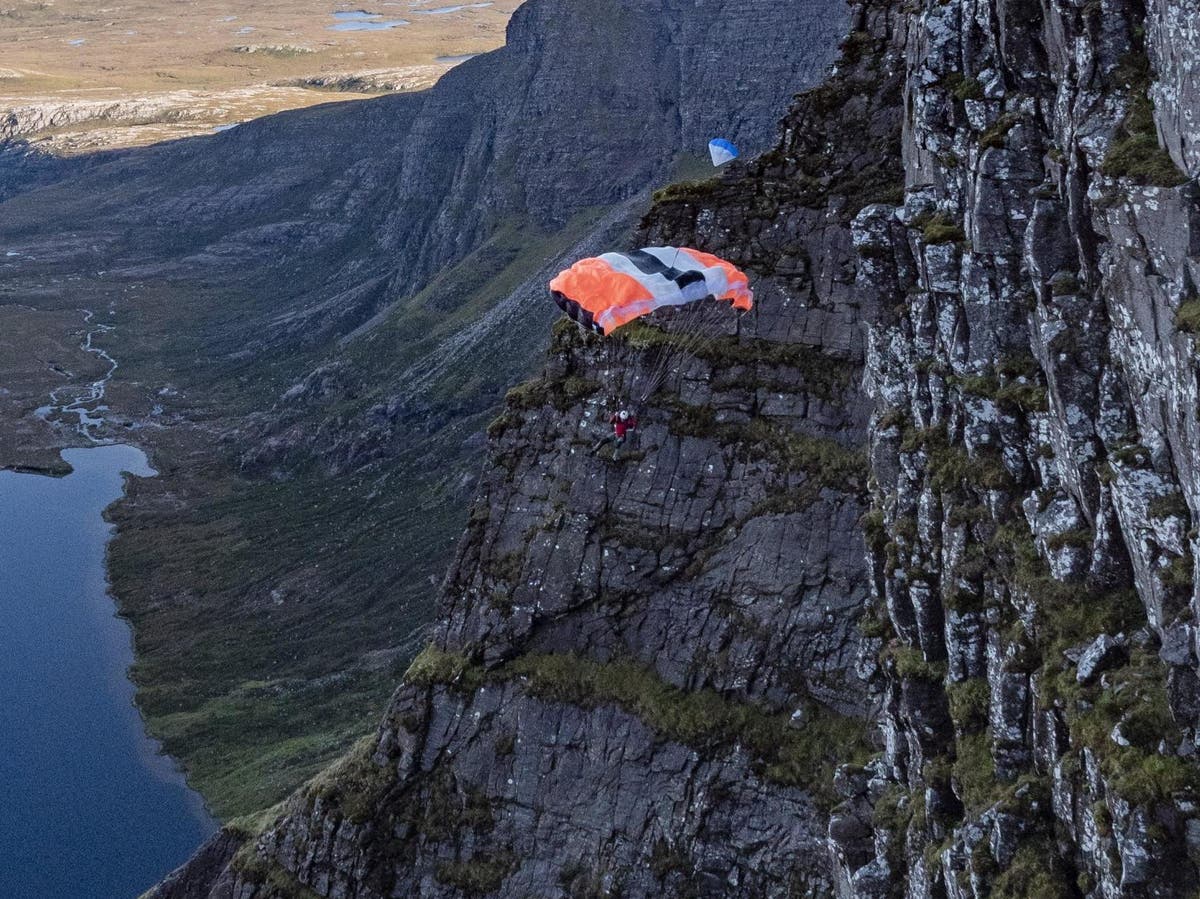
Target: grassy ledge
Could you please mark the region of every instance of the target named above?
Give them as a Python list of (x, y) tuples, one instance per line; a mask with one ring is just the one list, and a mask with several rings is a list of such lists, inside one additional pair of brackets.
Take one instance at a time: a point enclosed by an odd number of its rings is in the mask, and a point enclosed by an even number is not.
[(806, 706), (803, 725), (793, 726), (788, 715), (774, 713), (757, 704), (731, 699), (711, 689), (686, 691), (664, 682), (652, 671), (630, 660), (601, 663), (572, 654), (527, 654), (488, 672), (460, 655), (429, 646), (417, 657), (405, 678), (410, 685), (447, 685), (469, 694), (485, 684), (520, 680), (526, 693), (548, 701), (593, 708), (611, 703), (634, 715), (666, 739), (709, 753), (742, 746), (756, 758), (760, 775), (776, 783), (809, 789), (820, 806), (830, 808), (836, 801), (831, 787), (834, 770), (837, 764), (864, 762), (871, 753), (865, 721), (840, 715), (811, 703)]

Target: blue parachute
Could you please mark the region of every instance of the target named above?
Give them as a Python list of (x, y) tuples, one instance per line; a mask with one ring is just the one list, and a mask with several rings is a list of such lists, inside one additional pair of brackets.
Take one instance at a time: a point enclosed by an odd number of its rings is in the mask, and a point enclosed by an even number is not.
[(709, 149), (712, 160), (714, 166), (719, 167), (728, 163), (736, 159), (740, 156), (740, 152), (736, 146), (728, 140), (721, 138), (712, 140), (709, 144)]

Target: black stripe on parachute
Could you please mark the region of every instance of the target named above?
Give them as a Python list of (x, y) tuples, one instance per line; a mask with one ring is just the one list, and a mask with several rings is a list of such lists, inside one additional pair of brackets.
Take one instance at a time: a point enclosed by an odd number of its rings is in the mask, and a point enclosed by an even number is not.
[(647, 275), (661, 275), (676, 283), (681, 290), (691, 284), (706, 281), (703, 273), (699, 271), (683, 271), (667, 265), (655, 256), (643, 250), (637, 250), (626, 254), (632, 263), (643, 273)]
[(570, 298), (558, 291), (553, 291), (553, 297), (556, 303), (569, 318), (597, 333), (603, 334), (603, 329), (596, 323), (592, 314)]

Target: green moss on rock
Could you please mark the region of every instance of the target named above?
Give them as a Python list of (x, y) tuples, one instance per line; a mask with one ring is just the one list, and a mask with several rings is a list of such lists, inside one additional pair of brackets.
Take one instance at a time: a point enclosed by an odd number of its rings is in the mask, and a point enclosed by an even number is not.
[(786, 470), (795, 470), (807, 473), (817, 485), (849, 493), (857, 492), (865, 486), (867, 463), (864, 452), (847, 449), (833, 440), (813, 437), (792, 431), (766, 417), (756, 417), (747, 421), (719, 422), (715, 411), (711, 407), (678, 405), (670, 423), (671, 432), (679, 436), (710, 439), (744, 454), (751, 459), (766, 459)]
[(1187, 182), (1189, 178), (1176, 167), (1169, 154), (1159, 143), (1153, 104), (1149, 96), (1149, 90), (1154, 78), (1151, 62), (1143, 48), (1125, 54), (1114, 72), (1114, 82), (1128, 90), (1128, 104), (1125, 116), (1101, 166), (1101, 172), (1110, 177), (1128, 179), (1142, 186), (1175, 187)]
[(960, 222), (949, 214), (944, 212), (938, 212), (926, 218), (919, 218), (915, 223), (922, 231), (922, 239), (926, 245), (937, 245), (964, 241), (966, 236)]
[(956, 757), (952, 767), (952, 780), (955, 792), (969, 812), (978, 813), (997, 800), (1001, 786), (996, 779), (995, 767), (990, 745), (990, 733), (984, 732), (965, 735), (958, 740), (956, 746)]
[(301, 882), (289, 871), (273, 860), (259, 855), (253, 843), (246, 843), (235, 855), (231, 862), (231, 866), (245, 880), (256, 885), (255, 895), (267, 899), (323, 899), (317, 892)]
[(814, 703), (805, 707), (803, 725), (794, 727), (788, 714), (775, 713), (759, 705), (730, 698), (710, 689), (687, 691), (668, 684), (647, 668), (629, 660), (601, 663), (572, 654), (527, 654), (489, 671), (468, 664), (464, 657), (429, 647), (418, 657), (406, 678), (408, 683), (429, 684), (438, 682), (472, 690), (491, 682), (519, 681), (528, 694), (550, 701), (590, 708), (613, 703), (639, 718), (663, 737), (708, 752), (741, 744), (759, 760), (760, 774), (773, 781), (808, 788), (822, 805), (829, 808), (837, 801), (832, 790), (833, 771), (838, 764), (864, 761), (870, 754), (866, 721), (839, 715)]
[(950, 72), (943, 77), (938, 86), (944, 88), (953, 96), (960, 101), (973, 100), (982, 100), (984, 96), (984, 90), (982, 84), (974, 77), (966, 76), (960, 72)]
[(1007, 134), (1019, 123), (1019, 118), (1012, 114), (1004, 114), (999, 117), (996, 122), (982, 133), (979, 139), (979, 147), (984, 148), (1002, 149), (1006, 146)]
[(376, 743), (375, 736), (367, 736), (359, 740), (345, 756), (311, 781), (305, 789), (307, 795), (337, 806), (348, 820), (357, 823), (367, 821), (376, 809), (382, 797), (395, 782), (395, 772), (391, 766), (381, 766), (372, 759)]
[(466, 860), (443, 861), (438, 863), (435, 876), (440, 883), (456, 888), (468, 896), (483, 896), (494, 892), (498, 889), (517, 866), (517, 857), (509, 851), (478, 854)]
[(1028, 899), (1033, 896), (1042, 899), (1072, 899), (1075, 895), (1073, 879), (1069, 879), (1057, 848), (1049, 839), (1040, 838), (1025, 842), (1018, 848), (1010, 864), (996, 878), (991, 895), (997, 899)]
[(939, 682), (945, 678), (947, 671), (946, 661), (929, 662), (918, 648), (900, 645), (886, 648), (884, 652), (884, 661), (891, 660), (897, 675), (903, 678)]
[(960, 732), (967, 733), (977, 733), (987, 726), (990, 696), (989, 686), (985, 678), (977, 677), (948, 685), (947, 692), (951, 717)]
[(1184, 333), (1193, 334), (1200, 333), (1200, 298), (1192, 297), (1181, 304), (1175, 315), (1175, 322), (1178, 329)]
[(448, 685), (457, 687), (465, 691), (472, 692), (483, 684), (483, 671), (464, 655), (445, 651), (431, 644), (424, 649), (414, 660), (404, 676), (404, 683), (420, 686)]

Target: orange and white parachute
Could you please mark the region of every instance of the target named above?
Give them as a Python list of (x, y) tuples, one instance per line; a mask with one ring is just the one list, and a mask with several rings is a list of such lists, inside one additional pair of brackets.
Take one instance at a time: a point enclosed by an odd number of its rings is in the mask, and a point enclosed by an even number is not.
[(726, 302), (738, 310), (750, 310), (754, 303), (747, 275), (730, 263), (712, 255), (688, 248), (650, 247), (626, 254), (610, 253), (580, 261), (558, 275), (549, 285), (555, 300), (566, 314), (582, 325), (605, 335), (630, 322), (664, 307), (682, 306), (709, 299)]

